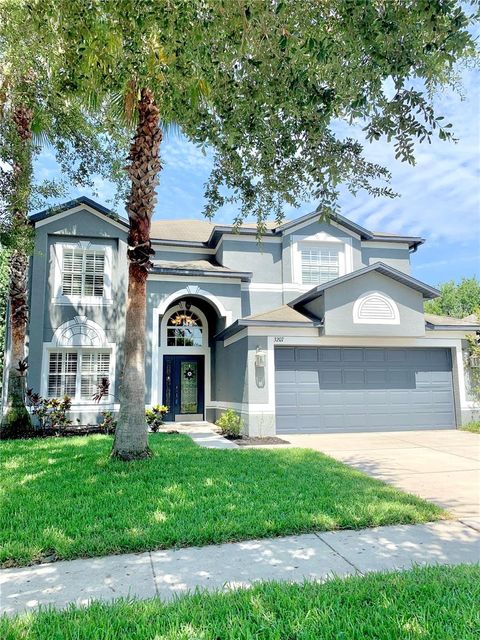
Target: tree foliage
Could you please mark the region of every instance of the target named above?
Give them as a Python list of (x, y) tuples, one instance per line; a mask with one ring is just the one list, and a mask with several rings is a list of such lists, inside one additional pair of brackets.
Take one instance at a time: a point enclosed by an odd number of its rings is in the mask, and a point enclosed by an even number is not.
[(305, 2), (294, 0), (90, 0), (31, 0), (27, 5), (28, 16), (42, 39), (59, 38), (64, 62), (64, 87), (87, 95), (92, 106), (101, 99), (102, 90), (111, 94), (113, 105), (135, 118), (135, 105), (143, 86), (152, 90), (163, 123), (176, 123), (188, 138), (199, 145), (209, 145), (214, 151), (214, 167), (206, 188), (206, 213), (210, 216), (228, 200), (241, 203), (236, 223), (253, 212), (261, 225), (268, 214), (281, 218), (283, 203), (294, 205), (309, 197), (319, 199), (323, 212), (335, 212), (339, 183), (343, 183), (353, 192), (363, 188), (373, 195), (393, 195), (388, 185), (389, 171), (364, 159), (362, 144), (353, 138), (340, 136), (336, 122), (363, 123), (367, 140), (390, 139), (400, 160), (414, 162), (414, 143), (430, 139), (436, 132), (442, 139), (452, 139), (450, 126), (433, 112), (431, 93), (440, 84), (451, 81), (454, 62), (474, 54), (474, 44), (468, 28), (475, 19), (475, 5), (452, 0), (411, 0), (386, 2), (382, 0), (328, 0)]
[(450, 316), (450, 317), (463, 318), (474, 313), (480, 316), (480, 282), (476, 277), (468, 278), (463, 277), (458, 284), (453, 280), (444, 283), (440, 285), (441, 297), (425, 302), (425, 311), (432, 314)]

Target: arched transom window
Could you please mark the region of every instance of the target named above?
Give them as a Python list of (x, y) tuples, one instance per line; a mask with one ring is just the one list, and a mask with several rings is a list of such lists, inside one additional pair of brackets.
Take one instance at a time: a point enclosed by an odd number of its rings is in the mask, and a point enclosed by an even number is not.
[(204, 327), (201, 319), (194, 311), (185, 309), (178, 309), (168, 318), (167, 325), (167, 346), (184, 347), (203, 346), (203, 335)]

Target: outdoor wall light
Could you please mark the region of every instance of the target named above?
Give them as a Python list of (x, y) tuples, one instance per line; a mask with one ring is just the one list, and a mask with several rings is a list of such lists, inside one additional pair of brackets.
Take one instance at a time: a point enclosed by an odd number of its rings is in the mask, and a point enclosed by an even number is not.
[(257, 347), (255, 355), (255, 366), (259, 368), (264, 368), (266, 365), (266, 359), (267, 355), (265, 351), (260, 347)]

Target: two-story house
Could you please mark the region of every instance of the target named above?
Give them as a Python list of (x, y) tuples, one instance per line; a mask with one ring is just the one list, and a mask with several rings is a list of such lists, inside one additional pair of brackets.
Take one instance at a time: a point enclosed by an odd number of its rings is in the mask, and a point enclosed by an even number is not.
[[(214, 420), (228, 407), (242, 414), (248, 433), (256, 435), (409, 429), (453, 428), (470, 418), (473, 405), (466, 390), (464, 364), (465, 334), (480, 329), (478, 325), (465, 321), (424, 315), (423, 301), (438, 296), (436, 289), (410, 276), (410, 255), (425, 241), (421, 238), (372, 232), (340, 216), (323, 223), (316, 212), (280, 225), (271, 224), (260, 245), (257, 241), (255, 224), (245, 225), (236, 233), (232, 227), (203, 220), (162, 220), (152, 222), (154, 266), (148, 278), (146, 373), (146, 405), (161, 403), (169, 406), (168, 420)], [(48, 397), (72, 396), (74, 416), (83, 423), (96, 421), (101, 408), (118, 409), (127, 280), (126, 248), (128, 223), (94, 201), (83, 197), (55, 209), (34, 215), (36, 245), (29, 272), (31, 315), (28, 340), (28, 386)], [(99, 378), (109, 376), (112, 394), (97, 406), (92, 400)]]

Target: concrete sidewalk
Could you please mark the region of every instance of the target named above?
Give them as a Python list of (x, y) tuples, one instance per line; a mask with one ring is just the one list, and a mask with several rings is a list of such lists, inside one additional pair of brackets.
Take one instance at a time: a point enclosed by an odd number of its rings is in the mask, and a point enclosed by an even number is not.
[(151, 598), (157, 596), (164, 600), (198, 588), (209, 590), (244, 587), (261, 580), (280, 580), (298, 582), (305, 580), (324, 580), (333, 575), (363, 574), (372, 571), (391, 570), (410, 567), (415, 564), (447, 564), (476, 563), (480, 561), (480, 529), (466, 525), (459, 521), (443, 521), (421, 525), (389, 526), (363, 530), (320, 533), (209, 546), (66, 561), (0, 571), (1, 613), (11, 614), (35, 610), (40, 605), (50, 605), (60, 608), (72, 602), (82, 606), (96, 599), (107, 600), (123, 597)]

